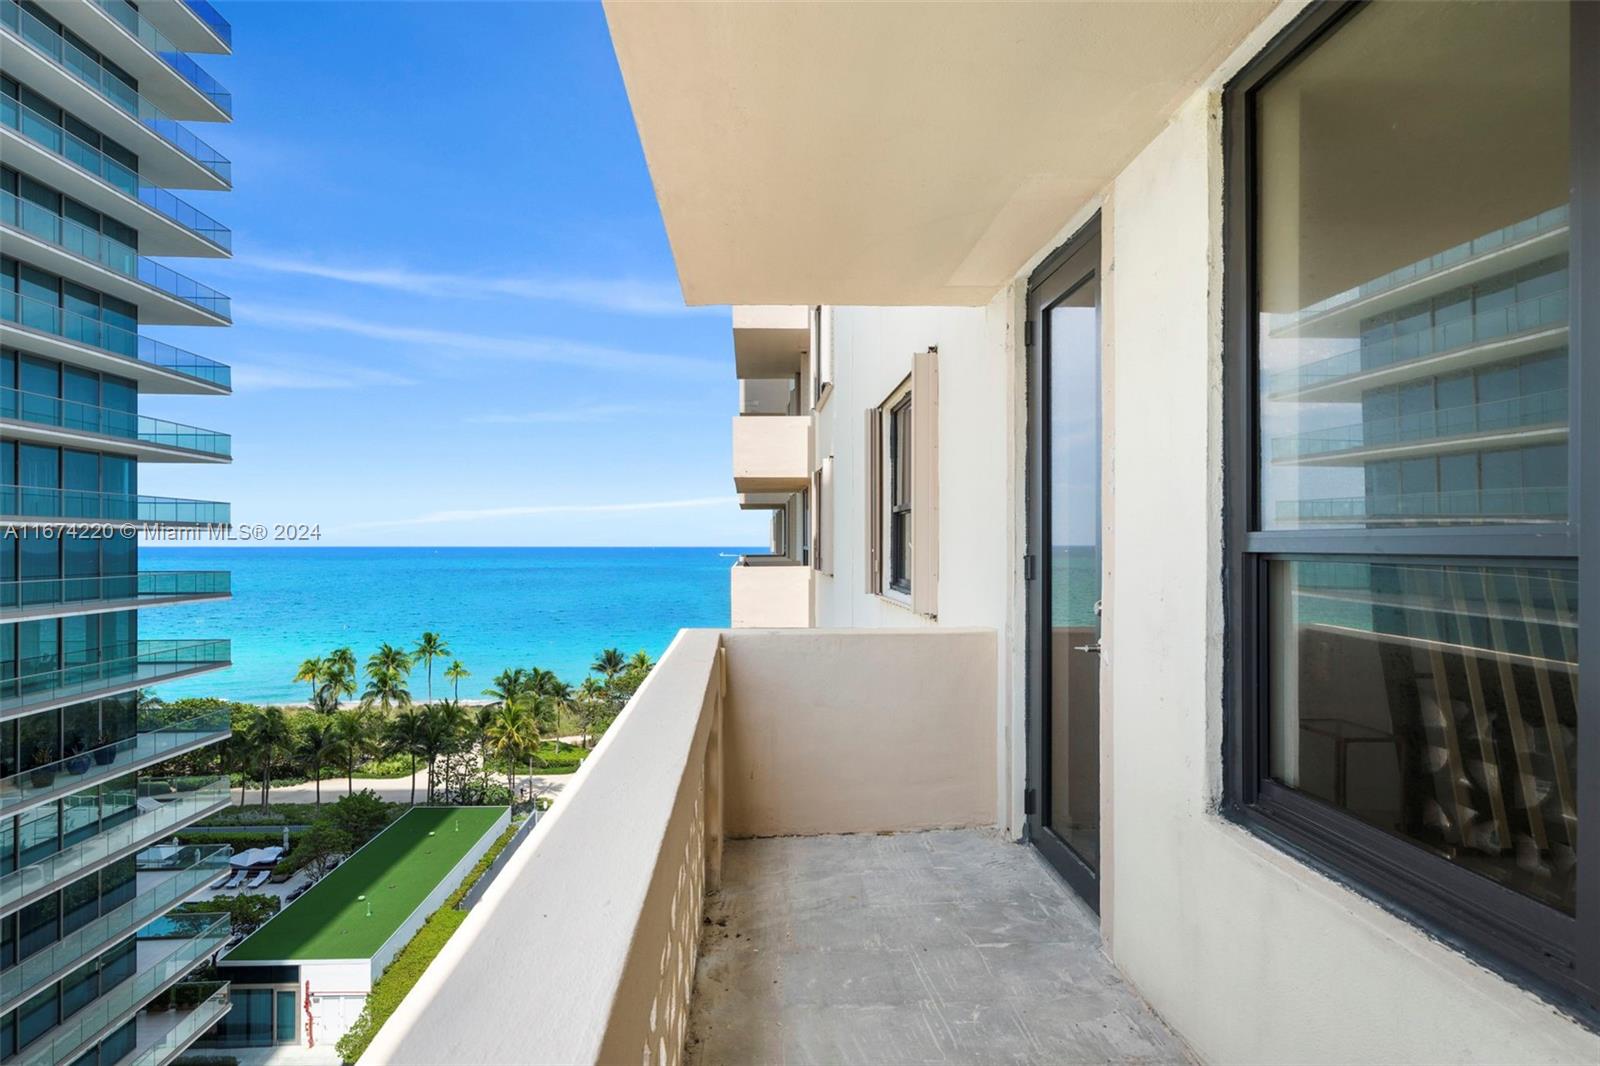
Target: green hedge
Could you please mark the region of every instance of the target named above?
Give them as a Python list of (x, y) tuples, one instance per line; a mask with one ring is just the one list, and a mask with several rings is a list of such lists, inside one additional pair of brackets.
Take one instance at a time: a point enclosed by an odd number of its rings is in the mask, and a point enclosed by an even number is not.
[[(298, 825), (309, 824), (315, 820), (319, 807), (313, 803), (275, 803), (263, 808), (257, 803), (247, 803), (243, 808), (236, 805), (209, 817), (198, 824), (206, 826), (251, 826), (293, 824)], [(324, 809), (346, 793), (344, 789), (330, 790), (324, 781), (325, 789)]]
[(394, 1012), (465, 918), (467, 912), (456, 909), (468, 890), (478, 881), (520, 828), (520, 823), (514, 823), (501, 834), (442, 905), (428, 917), (422, 927), (386, 967), (369, 994), (362, 1012), (351, 1028), (337, 1043), (336, 1048), (345, 1063), (353, 1063), (364, 1053), (384, 1023)]
[[(277, 846), (283, 846), (283, 831), (265, 833), (232, 832), (181, 832), (177, 838), (179, 843), (189, 845), (231, 845), (236, 853), (249, 849)], [(291, 849), (301, 833), (297, 831), (290, 831), (289, 836)]]

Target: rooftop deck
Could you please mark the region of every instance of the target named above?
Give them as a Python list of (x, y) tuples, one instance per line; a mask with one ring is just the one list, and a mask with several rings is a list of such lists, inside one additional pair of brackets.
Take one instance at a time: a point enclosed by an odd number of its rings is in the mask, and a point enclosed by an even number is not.
[(451, 871), (506, 814), (504, 807), (420, 807), (411, 809), (314, 886), (311, 890), (244, 940), (225, 957), (227, 962), (286, 962), (323, 959), (365, 959), (378, 952)]
[(1090, 1062), (1191, 1062), (1188, 1052), (1104, 958), (1094, 918), (1032, 852), (983, 829), (896, 834), (801, 837), (730, 841), (725, 845), (721, 889), (708, 899), (685, 1048), (687, 1063)]

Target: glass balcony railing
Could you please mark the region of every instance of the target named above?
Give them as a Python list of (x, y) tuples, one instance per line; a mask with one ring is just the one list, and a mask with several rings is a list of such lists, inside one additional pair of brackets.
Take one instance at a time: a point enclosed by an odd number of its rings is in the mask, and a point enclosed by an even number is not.
[(232, 44), (231, 24), (219, 14), (212, 5), (204, 0), (183, 0), (186, 6), (198, 17), (209, 26), (222, 42), (231, 48)]
[(231, 370), (228, 365), (175, 347), (129, 330), (19, 293), (0, 293), (0, 318), (26, 328), (58, 336), (64, 339), (225, 388), (231, 388)]
[(1468, 405), (1418, 412), (1276, 438), (1273, 442), (1274, 458), (1281, 461), (1428, 441), (1543, 426), (1566, 425), (1569, 413), (1568, 390), (1557, 390)]
[(13, 717), (35, 706), (81, 697), (85, 698), (152, 685), (179, 675), (229, 665), (231, 652), (229, 640), (139, 640), (134, 654), (109, 658), (90, 663), (28, 673), (0, 680), (0, 714)]
[(227, 115), (233, 114), (232, 95), (219, 82), (154, 27), (126, 0), (96, 0), (99, 6), (124, 29)]
[(1565, 227), (1569, 221), (1569, 205), (1563, 204), (1533, 217), (1473, 239), (1402, 267), (1310, 305), (1292, 316), (1292, 321), (1303, 321), (1317, 317), (1337, 308), (1374, 296), (1427, 276), (1459, 265), (1472, 259)]
[(0, 191), (0, 222), (63, 248), (75, 255), (97, 263), (192, 305), (225, 318), (231, 316), (231, 305), (228, 297), (203, 284), (138, 254), (132, 247), (8, 192)]
[[(185, 982), (174, 987), (174, 1007), (173, 1024), (157, 1038), (136, 1047), (132, 1056), (123, 1060), (118, 1066), (160, 1066), (171, 1061), (203, 1033), (228, 1013), (231, 1007), (228, 982)], [(196, 1002), (194, 1007), (182, 1006), (187, 1002)]]
[(231, 230), (165, 189), (143, 184), (134, 170), (116, 161), (50, 119), (7, 95), (0, 95), (0, 121), (33, 142), (64, 158), (71, 163), (226, 251), (232, 250)]
[(134, 574), (29, 579), (25, 580), (0, 580), (0, 607), (17, 608), (82, 604), (101, 601), (114, 602), (127, 600), (152, 601), (198, 597), (224, 596), (230, 593), (230, 571), (141, 571)]
[(1566, 516), (1568, 506), (1568, 493), (1566, 487), (1522, 487), (1518, 488), (1375, 494), (1369, 496), (1278, 501), (1276, 512), (1281, 520), (1306, 523), (1371, 521), (1392, 522), (1465, 519), (1499, 521), (1521, 517), (1545, 519)]
[(156, 133), (182, 153), (226, 182), (231, 182), (231, 163), (185, 127), (170, 118), (131, 87), (108, 72), (97, 60), (65, 40), (53, 29), (21, 8), (15, 0), (0, 0), (0, 25), (45, 57), (93, 89), (100, 95)]
[(0, 908), (10, 910), (30, 896), (72, 878), (145, 841), (154, 841), (230, 802), (229, 777), (223, 776), (139, 781), (136, 815), (80, 842), (0, 877)]
[(0, 521), (24, 518), (59, 518), (73, 521), (102, 522), (109, 524), (228, 526), (232, 520), (229, 503), (31, 486), (0, 485)]
[(74, 1057), (105, 1030), (155, 996), (164, 987), (194, 969), (202, 961), (226, 944), (231, 928), (228, 914), (208, 915), (205, 923), (179, 923), (170, 918), (159, 919), (138, 933), (141, 948), (149, 945), (153, 960), (141, 950), (138, 971), (20, 1051), (9, 1061), (17, 1066), (47, 1066), (74, 1061)]
[(233, 848), (225, 845), (149, 849), (136, 857), (138, 871), (165, 874), (154, 886), (139, 892), (132, 899), (71, 932), (45, 950), (30, 955), (19, 964), (0, 974), (0, 1002), (15, 1002), (31, 994), (59, 974), (98, 953), (174, 907), (228, 871)]
[(1373, 370), (1491, 342), (1510, 340), (1522, 334), (1538, 332), (1565, 325), (1568, 320), (1568, 293), (1563, 290), (1468, 316), (1413, 333), (1362, 346), (1319, 361), (1272, 375), (1269, 391), (1274, 394), (1292, 393)]
[(11, 419), (113, 437), (213, 456), (228, 457), (231, 452), (231, 437), (226, 434), (153, 418), (135, 413), (0, 387), (0, 419)]

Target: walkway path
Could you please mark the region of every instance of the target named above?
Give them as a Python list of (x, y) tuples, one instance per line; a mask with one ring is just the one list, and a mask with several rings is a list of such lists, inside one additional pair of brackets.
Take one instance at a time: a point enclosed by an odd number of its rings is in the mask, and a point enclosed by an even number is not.
[[(355, 778), (354, 790), (371, 789), (384, 801), (409, 804), (412, 794), (412, 779), (406, 776), (391, 778)], [(573, 775), (521, 774), (514, 779), (519, 790), (531, 782), (535, 797), (552, 797), (558, 794)], [(317, 799), (315, 782), (308, 781), (300, 784), (271, 787), (269, 801), (276, 803), (313, 803)], [(345, 778), (327, 778), (322, 781), (321, 794), (324, 803), (331, 803), (348, 793)], [(428, 775), (426, 769), (419, 769), (416, 779), (416, 795), (420, 803), (426, 796)], [(259, 804), (261, 796), (258, 787), (245, 790), (244, 802), (246, 806), (252, 803)], [(495, 784), (505, 784), (505, 775), (494, 775)], [(234, 804), (239, 802), (239, 789), (233, 789)]]

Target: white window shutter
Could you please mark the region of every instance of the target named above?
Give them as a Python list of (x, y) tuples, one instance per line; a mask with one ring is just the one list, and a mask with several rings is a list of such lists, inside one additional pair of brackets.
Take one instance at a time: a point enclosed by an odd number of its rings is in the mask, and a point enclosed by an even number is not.
[(939, 545), (939, 475), (937, 350), (930, 350), (914, 355), (912, 378), (912, 482), (911, 577), (912, 607), (917, 613), (932, 617), (938, 614)]
[(819, 509), (820, 527), (818, 537), (821, 562), (820, 570), (825, 575), (832, 576), (834, 572), (834, 549), (833, 538), (834, 516), (833, 458), (830, 454), (822, 459), (819, 494), (821, 503)]
[(866, 525), (865, 534), (865, 589), (868, 594), (881, 593), (881, 549), (883, 529), (882, 462), (882, 433), (881, 410), (876, 407), (866, 409), (864, 448), (865, 466), (864, 473), (865, 497), (864, 516)]

